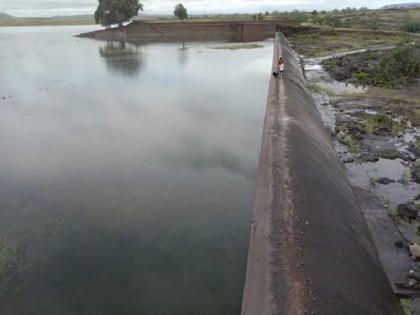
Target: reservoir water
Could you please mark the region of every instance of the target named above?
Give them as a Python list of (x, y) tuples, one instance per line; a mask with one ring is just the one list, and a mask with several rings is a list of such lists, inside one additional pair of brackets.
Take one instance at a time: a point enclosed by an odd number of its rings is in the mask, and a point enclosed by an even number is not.
[(140, 43), (106, 42), (76, 38), (72, 36), (96, 27), (62, 27), (0, 28), (0, 315), (98, 315), (239, 314), (245, 270), (260, 143), (272, 57), (272, 41), (262, 42), (263, 48), (234, 50), (218, 49), (227, 43)]

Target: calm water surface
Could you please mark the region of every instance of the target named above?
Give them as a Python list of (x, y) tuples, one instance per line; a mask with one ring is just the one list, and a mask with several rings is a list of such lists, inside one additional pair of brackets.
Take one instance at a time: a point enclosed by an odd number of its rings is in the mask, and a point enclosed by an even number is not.
[(34, 28), (0, 28), (0, 315), (73, 315), (238, 314), (240, 309), (260, 141), (272, 53), (272, 42), (265, 42), (265, 48), (233, 51), (210, 49), (218, 43), (124, 44), (73, 38), (72, 35), (92, 29), (92, 27), (38, 27)]

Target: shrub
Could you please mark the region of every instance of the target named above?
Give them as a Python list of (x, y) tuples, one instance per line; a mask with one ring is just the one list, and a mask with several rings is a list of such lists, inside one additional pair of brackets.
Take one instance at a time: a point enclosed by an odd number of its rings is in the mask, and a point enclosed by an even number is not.
[(390, 116), (386, 114), (377, 114), (379, 115), (370, 116), (366, 121), (365, 129), (366, 133), (372, 134), (371, 133), (380, 135), (385, 133), (386, 134), (392, 132), (393, 126), (393, 122)]
[(352, 82), (353, 82), (358, 85), (362, 85), (364, 88), (369, 82), (369, 74), (363, 71), (359, 71), (361, 72), (354, 73), (352, 76)]
[(376, 85), (388, 88), (395, 88), (401, 86), (406, 86), (413, 82), (416, 78), (420, 76), (420, 54), (418, 48), (411, 46), (402, 46), (404, 47), (399, 47), (387, 54), (380, 62), (375, 72), (374, 83)]
[(401, 31), (413, 33), (420, 33), (420, 22), (407, 22), (401, 26)]

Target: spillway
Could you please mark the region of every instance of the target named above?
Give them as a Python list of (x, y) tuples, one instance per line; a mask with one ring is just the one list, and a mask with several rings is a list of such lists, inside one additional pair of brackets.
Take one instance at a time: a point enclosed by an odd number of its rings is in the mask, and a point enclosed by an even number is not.
[(282, 55), (285, 61), (284, 79), (272, 77), (270, 82), (259, 165), (256, 196), (251, 229), (251, 235), (242, 308), (242, 315), (272, 314), (373, 315), (402, 314), (402, 309), (385, 275), (367, 227), (343, 168), (336, 155), (331, 139), (322, 122), (313, 100), (307, 88), (300, 68), (286, 38), (279, 32), (275, 40), (273, 63), (274, 70), (278, 56)]

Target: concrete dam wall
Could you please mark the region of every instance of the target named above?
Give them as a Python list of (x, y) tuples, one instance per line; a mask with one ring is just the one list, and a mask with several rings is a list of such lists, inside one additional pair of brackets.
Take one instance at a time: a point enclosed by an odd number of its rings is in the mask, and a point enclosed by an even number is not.
[(203, 22), (188, 22), (182, 23), (166, 22), (156, 22), (150, 23), (139, 21), (135, 21), (124, 27), (108, 29), (81, 34), (78, 36), (106, 40), (120, 40), (137, 42), (138, 41), (145, 41), (149, 42), (158, 41), (207, 41), (216, 40), (249, 42), (250, 41), (258, 41), (273, 37), (277, 27), (281, 28), (282, 32), (286, 34), (308, 30), (309, 28), (280, 23), (277, 21), (255, 22), (227, 21)]
[(271, 77), (263, 133), (249, 251), (242, 309), (242, 315), (272, 314), (369, 315), (403, 314), (401, 307), (385, 275), (367, 227), (343, 168), (336, 155), (330, 136), (324, 127), (313, 100), (305, 85), (301, 70), (286, 39), (281, 33), (276, 36), (273, 68), (280, 53), (285, 61), (284, 79)]

